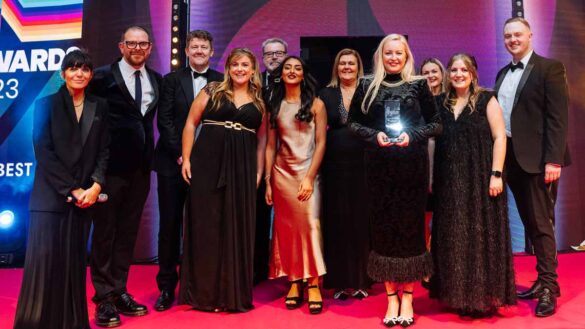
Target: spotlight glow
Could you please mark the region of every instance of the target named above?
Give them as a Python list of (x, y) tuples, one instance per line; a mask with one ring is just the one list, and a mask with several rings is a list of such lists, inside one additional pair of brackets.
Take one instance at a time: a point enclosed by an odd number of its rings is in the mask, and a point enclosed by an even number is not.
[(14, 219), (15, 217), (13, 212), (9, 210), (5, 210), (1, 212), (0, 213), (0, 229), (7, 229), (11, 227), (14, 223)]

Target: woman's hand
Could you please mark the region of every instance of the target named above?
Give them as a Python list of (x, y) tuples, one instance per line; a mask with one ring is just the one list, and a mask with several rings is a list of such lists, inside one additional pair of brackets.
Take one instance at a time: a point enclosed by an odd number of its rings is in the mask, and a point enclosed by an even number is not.
[(407, 147), (409, 144), (409, 136), (406, 132), (402, 132), (398, 137), (398, 140), (402, 140), (401, 141), (397, 143), (393, 143), (393, 145), (395, 145), (399, 147)]
[(182, 165), (181, 171), (183, 179), (190, 185), (191, 175), (191, 169), (190, 160), (184, 159)]
[(502, 193), (503, 191), (503, 181), (501, 177), (499, 177), (491, 176), (489, 186), (489, 194), (491, 197), (495, 197)]
[(391, 143), (390, 142), (388, 136), (383, 132), (379, 132), (377, 135), (377, 141), (379, 146), (382, 147), (387, 147), (393, 144)]
[(101, 192), (101, 187), (98, 183), (94, 183), (91, 187), (83, 191), (79, 196), (80, 197), (76, 197), (77, 200), (75, 205), (79, 207), (80, 208), (86, 208), (91, 206), (96, 202), (100, 192)]
[(297, 197), (298, 200), (303, 202), (309, 200), (313, 192), (313, 188), (314, 180), (307, 177), (305, 177), (302, 181), (300, 185), (298, 190)]
[(272, 192), (272, 190), (271, 185), (269, 180), (266, 181), (266, 185), (265, 200), (267, 205), (273, 205)]

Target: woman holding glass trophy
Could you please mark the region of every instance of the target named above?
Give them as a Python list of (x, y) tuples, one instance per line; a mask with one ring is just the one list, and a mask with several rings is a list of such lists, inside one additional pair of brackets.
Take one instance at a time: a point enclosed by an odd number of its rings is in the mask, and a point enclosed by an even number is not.
[[(369, 256), (368, 273), (372, 279), (385, 283), (388, 300), (388, 306), (383, 322), (388, 327), (399, 325), (406, 327), (414, 324), (412, 301), (413, 283), (432, 273), (432, 259), (425, 246), (425, 224), (424, 219), (429, 175), (427, 145), (428, 138), (440, 134), (442, 127), (436, 106), (426, 80), (422, 77), (415, 76), (414, 59), (404, 35), (390, 34), (383, 39), (375, 52), (373, 74), (361, 81), (354, 95), (349, 112), (349, 127), (357, 135), (368, 143), (364, 155), (369, 203), (368, 207), (372, 231), (372, 250)], [(403, 290), (402, 299), (398, 296), (400, 286)]]

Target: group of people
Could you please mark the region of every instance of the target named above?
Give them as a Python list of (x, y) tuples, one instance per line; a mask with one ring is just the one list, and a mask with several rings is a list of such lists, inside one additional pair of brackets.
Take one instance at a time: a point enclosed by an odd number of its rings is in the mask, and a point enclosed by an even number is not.
[[(158, 288), (161, 292), (153, 308), (159, 312), (171, 308), (180, 281), (178, 302), (203, 311), (245, 312), (253, 309), (253, 284), (268, 278), (286, 277), (291, 286), (283, 302), (288, 310), (302, 307), (306, 290), (310, 314), (320, 314), (324, 308), (319, 283), (334, 291), (334, 299), (366, 298), (372, 282), (384, 282), (388, 305), (382, 321), (386, 327), (414, 325), (413, 290), (417, 281), (429, 279), (430, 294), (463, 316), (487, 316), (519, 299), (537, 299), (536, 316), (554, 315), (558, 295), (556, 247), (553, 226), (557, 185), (562, 167), (570, 164), (567, 147), (568, 92), (563, 64), (537, 55), (531, 47), (532, 31), (524, 18), (510, 18), (504, 25), (504, 43), (513, 60), (498, 73), (495, 92), (479, 86), (475, 57), (462, 53), (452, 56), (446, 68), (436, 59), (425, 60), (417, 75), (413, 56), (405, 36), (391, 33), (382, 40), (374, 54), (372, 73), (364, 77), (362, 59), (357, 51), (343, 48), (335, 57), (330, 84), (320, 92), (304, 60), (288, 53), (286, 41), (270, 38), (262, 44), (263, 74), (255, 55), (245, 47), (231, 50), (222, 74), (209, 68), (209, 59), (213, 54), (213, 37), (201, 29), (188, 33), (185, 51), (190, 65), (162, 77), (144, 65), (152, 48), (148, 31), (136, 25), (126, 29), (119, 44), (122, 57), (112, 65), (94, 70), (88, 53), (76, 50), (67, 54), (62, 63), (63, 86), (57, 93), (36, 102), (33, 136), (37, 166), (30, 206), (31, 221), (23, 281), (14, 328), (89, 328), (85, 292), (85, 248), (92, 220), (94, 226), (90, 261), (97, 325), (112, 328), (121, 324), (120, 315), (141, 316), (149, 311), (128, 293), (126, 282), (142, 211), (149, 190), (151, 162), (157, 172), (160, 216)], [(538, 279), (530, 289), (516, 294), (507, 209), (506, 182), (513, 194), (537, 258)], [(430, 191), (433, 196), (432, 242), (429, 250), (425, 237), (425, 212)], [(157, 108), (160, 137), (155, 147), (152, 121)], [(98, 202), (100, 193), (108, 194), (108, 202)]]

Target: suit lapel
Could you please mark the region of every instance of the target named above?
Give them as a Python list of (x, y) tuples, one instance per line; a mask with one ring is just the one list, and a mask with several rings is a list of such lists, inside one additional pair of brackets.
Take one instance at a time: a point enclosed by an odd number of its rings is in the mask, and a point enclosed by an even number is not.
[(511, 63), (510, 63), (504, 67), (501, 72), (497, 79), (495, 87), (495, 91), (496, 95), (498, 94), (499, 90), (504, 79), (507, 73), (510, 68)]
[(112, 64), (112, 74), (117, 85), (122, 93), (122, 94), (128, 103), (132, 105), (133, 108), (136, 108), (136, 104), (134, 99), (131, 95), (127, 87), (123, 77), (120, 70), (118, 61), (117, 63)]
[(183, 90), (188, 104), (190, 105), (193, 101), (195, 96), (194, 94), (193, 79), (191, 74), (191, 70), (190, 68), (186, 68), (180, 75), (179, 77), (181, 85)]
[(517, 88), (512, 108), (516, 108), (515, 107), (518, 101), (520, 95), (531, 73), (531, 72), (535, 65), (534, 63), (537, 55), (534, 52), (526, 67), (522, 75)]
[(82, 147), (86, 141), (92, 126), (94, 120), (97, 104), (95, 101), (86, 98), (86, 100), (84, 105), (83, 114), (81, 117), (81, 135)]
[(64, 104), (64, 109), (66, 112), (67, 117), (76, 125), (78, 124), (76, 116), (73, 102), (71, 97), (65, 85), (63, 85), (63, 86), (60, 90), (60, 92), (61, 98)]
[(159, 95), (159, 88), (155, 74), (147, 67), (146, 70), (148, 73), (150, 82), (154, 93), (154, 97), (152, 101), (147, 109), (145, 113), (145, 115), (151, 111), (156, 107), (158, 101)]

